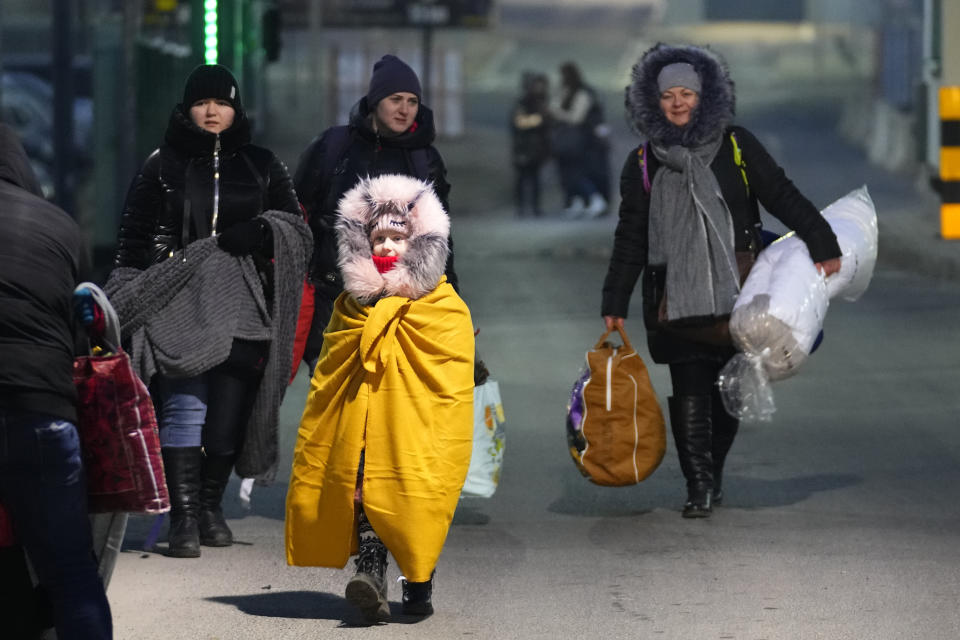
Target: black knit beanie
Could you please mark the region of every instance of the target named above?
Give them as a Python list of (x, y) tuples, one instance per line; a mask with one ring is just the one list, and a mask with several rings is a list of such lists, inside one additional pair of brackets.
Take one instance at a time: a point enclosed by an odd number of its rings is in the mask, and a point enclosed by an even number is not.
[(220, 99), (229, 102), (239, 115), (243, 110), (237, 81), (229, 69), (221, 65), (209, 65), (205, 64), (196, 67), (191, 73), (186, 82), (182, 102), (184, 111), (189, 114), (190, 107), (198, 101), (208, 99)]
[(421, 86), (418, 78), (412, 68), (395, 56), (387, 54), (375, 63), (373, 69), (366, 98), (368, 106), (372, 108), (382, 99), (395, 93), (404, 92), (412, 93), (420, 100), (422, 96)]

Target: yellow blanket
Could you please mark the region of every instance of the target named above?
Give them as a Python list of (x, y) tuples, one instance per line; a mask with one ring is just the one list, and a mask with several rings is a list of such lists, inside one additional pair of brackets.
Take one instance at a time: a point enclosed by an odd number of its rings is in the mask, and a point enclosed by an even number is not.
[(356, 548), (354, 497), (361, 450), (365, 450), (363, 504), (367, 517), (410, 582), (429, 581), (445, 540), (469, 465), (472, 446), (472, 418), (474, 339), (469, 309), (443, 277), (435, 290), (418, 300), (390, 296), (365, 307), (346, 293), (337, 298), (301, 421), (286, 505), (286, 560), (292, 565), (342, 568)]

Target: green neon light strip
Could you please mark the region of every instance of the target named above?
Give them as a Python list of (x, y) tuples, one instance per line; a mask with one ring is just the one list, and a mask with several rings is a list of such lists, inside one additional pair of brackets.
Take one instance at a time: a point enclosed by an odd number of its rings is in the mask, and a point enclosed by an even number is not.
[(217, 0), (206, 0), (204, 4), (205, 11), (204, 16), (204, 29), (205, 39), (204, 43), (205, 47), (204, 57), (206, 64), (216, 64), (218, 60), (218, 33), (217, 20), (218, 16), (217, 9)]

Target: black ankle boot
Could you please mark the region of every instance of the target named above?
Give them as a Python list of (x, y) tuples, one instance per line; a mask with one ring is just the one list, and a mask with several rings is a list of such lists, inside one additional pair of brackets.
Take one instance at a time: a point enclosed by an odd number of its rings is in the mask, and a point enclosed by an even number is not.
[(668, 399), (672, 429), (682, 471), (686, 480), (688, 497), (682, 512), (684, 518), (696, 518), (709, 517), (712, 511), (712, 493), (714, 485), (713, 478), (711, 397), (707, 395), (701, 396), (675, 396)]
[(729, 415), (724, 408), (718, 391), (716, 389), (712, 396), (713, 405), (712, 416), (712, 447), (713, 469), (713, 484), (712, 501), (714, 505), (722, 504), (723, 496), (722, 483), (725, 460), (737, 433), (739, 425), (739, 420)]
[(390, 617), (390, 611), (387, 599), (387, 586), (385, 577), (387, 565), (387, 549), (377, 538), (362, 543), (356, 560), (356, 573), (347, 584), (345, 594), (346, 599), (359, 609), (365, 620), (372, 623), (387, 621)]
[(402, 611), (404, 615), (423, 616), (433, 615), (434, 611), (432, 603), (433, 574), (429, 581), (423, 582), (409, 582), (404, 579), (402, 583)]
[(199, 515), (199, 503), (201, 460), (201, 447), (164, 447), (162, 452), (171, 505), (167, 555), (172, 557), (193, 558), (200, 556), (198, 519)]
[(206, 546), (219, 547), (230, 546), (233, 542), (232, 532), (225, 521), (222, 511), (221, 504), (222, 498), (233, 468), (235, 456), (231, 454), (227, 455), (208, 454), (203, 457), (200, 497), (199, 534), (200, 543)]

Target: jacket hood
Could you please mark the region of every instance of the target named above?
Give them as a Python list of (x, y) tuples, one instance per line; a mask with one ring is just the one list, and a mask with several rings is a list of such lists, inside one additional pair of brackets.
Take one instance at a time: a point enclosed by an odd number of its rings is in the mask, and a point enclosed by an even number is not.
[[(340, 199), (336, 224), (339, 252), (338, 262), (343, 278), (345, 289), (364, 304), (371, 304), (381, 297), (398, 296), (417, 299), (432, 291), (443, 276), (449, 252), (448, 240), (450, 225), (448, 216), (429, 183), (404, 175), (388, 174), (371, 178), (364, 178)], [(369, 234), (372, 227), (384, 215), (403, 218), (409, 230), (406, 252), (398, 259), (395, 268), (381, 275), (373, 262)]]
[[(178, 151), (189, 156), (210, 156), (214, 151), (217, 135), (203, 129), (194, 123), (188, 114), (184, 110), (182, 105), (178, 104), (173, 110), (170, 117), (165, 135), (165, 142)], [(235, 151), (251, 141), (250, 125), (245, 112), (241, 110), (236, 112), (234, 121), (230, 128), (220, 133), (221, 150), (227, 153)]]
[[(378, 141), (385, 146), (392, 146), (404, 148), (419, 148), (431, 145), (436, 137), (436, 132), (432, 110), (421, 103), (415, 121), (415, 127), (397, 136), (380, 136)], [(366, 137), (373, 139), (378, 137), (372, 126), (372, 112), (368, 105), (366, 97), (362, 97), (352, 108), (350, 115), (350, 126), (358, 130)]]
[[(734, 84), (730, 77), (725, 63), (719, 55), (705, 47), (689, 46), (673, 46), (660, 43), (644, 53), (632, 71), (632, 83), (626, 88), (625, 103), (628, 120), (637, 132), (653, 142), (666, 146), (678, 144), (689, 147), (698, 146), (720, 135), (732, 122), (735, 111), (735, 99)], [(700, 102), (693, 113), (690, 123), (683, 127), (677, 127), (669, 122), (660, 107), (657, 77), (664, 66), (677, 62), (686, 62), (693, 65), (701, 80)]]
[(36, 178), (27, 155), (16, 134), (12, 128), (5, 124), (0, 123), (0, 179), (19, 187), (39, 197), (43, 197), (39, 184)]

